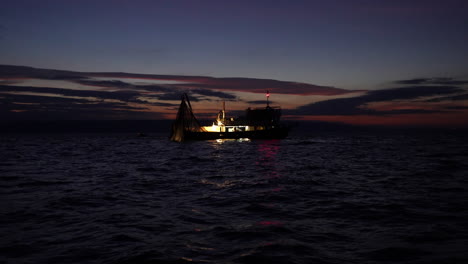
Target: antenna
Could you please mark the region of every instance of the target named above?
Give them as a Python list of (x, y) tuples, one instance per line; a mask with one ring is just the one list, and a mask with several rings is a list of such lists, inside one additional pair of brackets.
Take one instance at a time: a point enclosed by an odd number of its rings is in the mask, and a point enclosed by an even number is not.
[(269, 107), (269, 98), (270, 94), (268, 90), (267, 91), (266, 95), (267, 99), (267, 107)]
[(223, 114), (222, 119), (223, 117), (223, 122), (225, 122), (225, 102), (223, 99), (223, 108), (222, 112)]

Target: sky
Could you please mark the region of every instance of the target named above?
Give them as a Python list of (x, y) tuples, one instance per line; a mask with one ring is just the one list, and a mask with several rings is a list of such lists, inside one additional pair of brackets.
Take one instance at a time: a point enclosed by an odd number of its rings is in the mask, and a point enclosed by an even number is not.
[(0, 11), (0, 118), (10, 120), (65, 119), (174, 119), (182, 93), (188, 92), (196, 115), (200, 118), (214, 118), (224, 100), (229, 114), (238, 115), (246, 108), (265, 106), (265, 91), (270, 91), (272, 104), (282, 106), (284, 120), (311, 120), (364, 125), (417, 125), (462, 126), (468, 124), (468, 33), (468, 2), (464, 0), (428, 1), (347, 0), (231, 1), (210, 0), (202, 1), (181, 0), (161, 1), (117, 0), (41, 1), (3, 0)]

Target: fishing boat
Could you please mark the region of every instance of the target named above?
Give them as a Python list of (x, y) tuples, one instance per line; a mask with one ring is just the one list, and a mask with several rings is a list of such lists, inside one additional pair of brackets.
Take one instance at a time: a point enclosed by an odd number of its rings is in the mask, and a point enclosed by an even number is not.
[(202, 140), (225, 139), (281, 139), (287, 137), (289, 132), (290, 127), (280, 123), (281, 111), (281, 107), (273, 107), (269, 105), (269, 94), (267, 91), (267, 103), (266, 107), (253, 109), (249, 107), (245, 112), (245, 116), (234, 118), (230, 118), (226, 117), (225, 104), (223, 101), (223, 107), (218, 114), (212, 125), (202, 126), (195, 116), (189, 99), (186, 93), (182, 94), (181, 103), (176, 118), (173, 124), (170, 139), (177, 142), (188, 140)]

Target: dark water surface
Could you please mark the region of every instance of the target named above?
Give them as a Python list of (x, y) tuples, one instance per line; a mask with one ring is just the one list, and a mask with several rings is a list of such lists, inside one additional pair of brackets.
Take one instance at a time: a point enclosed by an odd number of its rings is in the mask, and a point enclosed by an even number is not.
[(1, 205), (0, 232), (0, 263), (468, 263), (468, 142), (464, 135), (446, 134), (420, 135), (386, 134), (347, 135), (343, 134), (309, 136), (295, 136), (282, 140), (240, 142), (236, 141), (209, 141), (182, 143), (169, 142), (164, 134), (138, 138), (128, 134), (0, 135), (0, 201)]

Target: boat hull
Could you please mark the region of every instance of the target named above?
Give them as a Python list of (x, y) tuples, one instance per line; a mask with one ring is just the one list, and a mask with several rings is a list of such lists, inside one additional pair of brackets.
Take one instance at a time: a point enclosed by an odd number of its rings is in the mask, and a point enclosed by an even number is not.
[(201, 132), (185, 131), (184, 136), (185, 140), (203, 140), (226, 139), (237, 139), (241, 138), (258, 139), (282, 139), (287, 137), (289, 132), (289, 127), (278, 127), (264, 130), (247, 131), (225, 132)]

